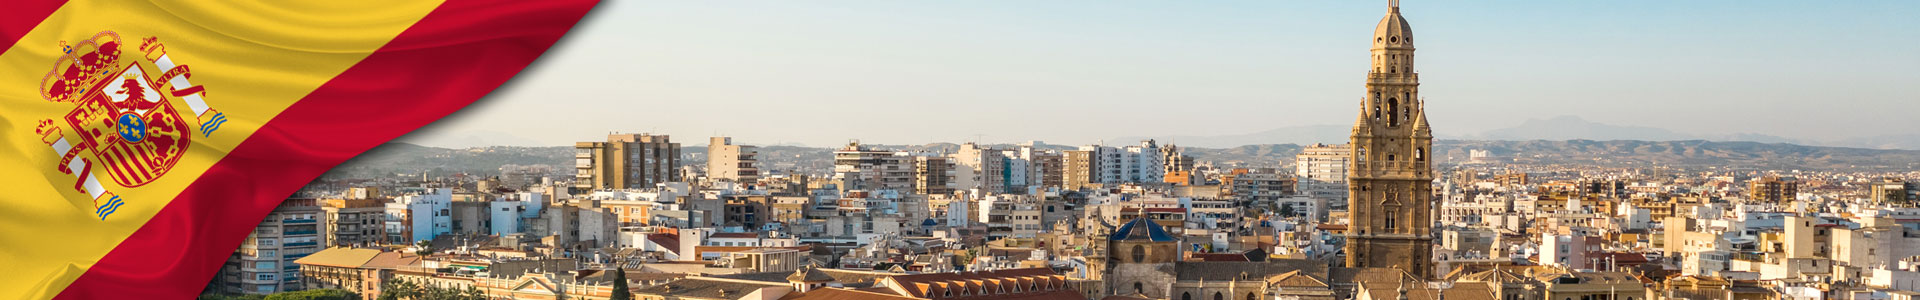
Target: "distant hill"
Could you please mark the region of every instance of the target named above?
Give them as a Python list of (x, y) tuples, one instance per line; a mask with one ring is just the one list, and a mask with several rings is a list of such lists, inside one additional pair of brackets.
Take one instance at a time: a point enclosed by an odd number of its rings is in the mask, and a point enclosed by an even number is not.
[(1603, 141), (1583, 140), (1549, 141), (1537, 140), (1533, 141), (1438, 141), (1435, 149), (1441, 158), (1461, 160), (1467, 158), (1466, 149), (1484, 149), (1521, 163), (1548, 163), (1614, 166), (1644, 166), (1652, 164), (1679, 166), (1709, 166), (1738, 168), (1825, 170), (1907, 170), (1920, 169), (1920, 151), (1811, 146), (1780, 143), (1736, 142), (1719, 142), (1698, 140), (1676, 141), (1648, 141), (1626, 140)]
[[(1468, 150), (1486, 150), (1517, 163), (1538, 164), (1558, 164), (1617, 167), (1663, 165), (1668, 166), (1816, 170), (1903, 171), (1920, 169), (1920, 151), (1810, 146), (1777, 143), (1690, 141), (1582, 140), (1548, 141), (1479, 141), (1439, 140), (1434, 147), (1436, 156), (1443, 162), (1464, 162), (1468, 157)], [(1223, 165), (1284, 166), (1291, 167), (1293, 157), (1302, 147), (1292, 144), (1254, 145), (1223, 149), (1188, 148), (1186, 152), (1200, 160)]]
[(1106, 141), (1110, 144), (1129, 144), (1148, 139), (1154, 139), (1163, 144), (1175, 144), (1186, 147), (1232, 148), (1247, 145), (1284, 144), (1342, 143), (1348, 140), (1351, 132), (1351, 125), (1313, 125), (1309, 126), (1286, 127), (1246, 134), (1204, 136), (1184, 135), (1138, 136), (1121, 137)]
[(482, 176), (498, 175), (500, 167), (507, 164), (524, 165), (551, 165), (559, 172), (571, 172), (572, 146), (550, 147), (534, 147), (502, 146), (454, 149), (430, 147), (404, 143), (389, 143), (374, 148), (348, 161), (328, 172), (325, 176), (334, 178), (347, 177), (368, 177), (400, 173), (413, 174), (428, 172), (432, 174), (455, 174), (460, 173)]
[[(1574, 116), (1559, 116), (1545, 119), (1530, 119), (1511, 127), (1494, 129), (1479, 133), (1437, 132), (1435, 137), (1445, 140), (1485, 140), (1526, 141), (1541, 140), (1556, 141), (1577, 140), (1694, 141), (1780, 143), (1801, 145), (1881, 149), (1920, 150), (1920, 134), (1899, 134), (1839, 139), (1813, 140), (1752, 133), (1720, 134), (1693, 134), (1652, 127), (1616, 125), (1593, 122)], [(1349, 139), (1351, 125), (1316, 125), (1287, 127), (1247, 134), (1200, 136), (1185, 135), (1120, 137), (1110, 141), (1132, 142), (1150, 138), (1163, 142), (1195, 147), (1230, 148), (1245, 145), (1283, 144), (1343, 143)]]
[[(1855, 171), (1908, 171), (1920, 169), (1920, 151), (1811, 146), (1777, 143), (1703, 141), (1575, 140), (1490, 141), (1482, 140), (1439, 140), (1433, 151), (1443, 164), (1466, 161), (1469, 150), (1486, 150), (1515, 163), (1626, 167), (1652, 165), (1749, 169), (1850, 170)], [(436, 174), (462, 173), (477, 176), (497, 176), (499, 167), (506, 164), (527, 165), (545, 164), (553, 166), (558, 177), (571, 172), (572, 147), (514, 147), (508, 146), (456, 149), (439, 148), (400, 143), (391, 143), (375, 148), (328, 173), (329, 177), (364, 177), (425, 172)], [(1263, 144), (1218, 148), (1182, 146), (1183, 152), (1201, 161), (1224, 167), (1292, 167), (1294, 156), (1304, 148), (1298, 144)], [(764, 170), (812, 172), (829, 172), (832, 168), (832, 148), (784, 146), (766, 146), (759, 149)], [(872, 145), (876, 148), (951, 153), (960, 145), (951, 143), (934, 143), (922, 145)], [(683, 165), (700, 165), (705, 163), (705, 146), (685, 146)], [(1045, 149), (1073, 149), (1064, 145), (1039, 145)], [(999, 144), (990, 147), (1009, 148), (1016, 145)]]

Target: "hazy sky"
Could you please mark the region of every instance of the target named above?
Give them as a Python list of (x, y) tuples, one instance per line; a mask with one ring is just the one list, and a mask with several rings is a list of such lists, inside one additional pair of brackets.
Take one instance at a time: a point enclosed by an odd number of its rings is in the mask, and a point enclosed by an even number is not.
[[(1240, 134), (1293, 126), (1352, 123), (1362, 94), (1370, 36), (1387, 7), (1383, 1), (642, 1), (605, 1), (564, 41), (514, 81), (477, 104), (402, 140), (439, 146), (464, 146), (476, 143), (555, 146), (604, 138), (608, 131), (665, 133), (688, 145), (705, 144), (708, 135), (731, 135), (740, 143), (834, 145), (856, 138), (871, 143), (904, 144), (981, 139), (988, 142), (1045, 141), (1056, 144), (1084, 144), (1119, 136)], [(1695, 134), (1758, 133), (1805, 139), (1920, 133), (1920, 0), (1818, 1), (1443, 1), (1407, 0), (1401, 7), (1418, 37), (1417, 65), (1433, 128), (1440, 135), (1463, 135), (1516, 125), (1525, 119), (1572, 115), (1603, 123), (1657, 127)]]

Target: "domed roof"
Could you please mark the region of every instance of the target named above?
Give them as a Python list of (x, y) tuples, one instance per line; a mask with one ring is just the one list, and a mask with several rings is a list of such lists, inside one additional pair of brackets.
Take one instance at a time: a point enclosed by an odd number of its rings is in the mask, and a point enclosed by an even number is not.
[(1379, 23), (1376, 27), (1376, 31), (1374, 35), (1375, 41), (1374, 45), (1377, 47), (1389, 46), (1408, 47), (1412, 46), (1412, 39), (1413, 33), (1410, 25), (1400, 13), (1396, 1), (1391, 7), (1389, 12)]
[(1112, 234), (1109, 239), (1115, 241), (1139, 240), (1155, 242), (1171, 242), (1176, 240), (1172, 235), (1168, 233), (1164, 227), (1154, 222), (1143, 217), (1137, 217), (1123, 225)]

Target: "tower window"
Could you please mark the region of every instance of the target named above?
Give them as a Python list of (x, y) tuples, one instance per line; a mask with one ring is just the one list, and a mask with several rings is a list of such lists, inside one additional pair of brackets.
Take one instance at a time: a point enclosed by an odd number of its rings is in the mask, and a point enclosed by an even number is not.
[(1425, 155), (1424, 148), (1416, 148), (1416, 150), (1415, 157), (1416, 161), (1424, 162), (1425, 158)]
[(1390, 126), (1397, 126), (1400, 113), (1399, 114), (1400, 110), (1398, 106), (1397, 99), (1391, 97), (1388, 101), (1388, 109), (1389, 113), (1388, 120)]
[(1389, 38), (1389, 42), (1393, 43), (1397, 43), (1399, 42), (1399, 38), (1396, 36), (1394, 36)]

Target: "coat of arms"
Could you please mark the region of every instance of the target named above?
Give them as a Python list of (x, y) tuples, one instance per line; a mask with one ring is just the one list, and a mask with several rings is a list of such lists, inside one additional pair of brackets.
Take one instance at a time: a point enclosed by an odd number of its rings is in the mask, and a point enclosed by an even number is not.
[[(204, 137), (212, 134), (226, 118), (205, 104), (203, 87), (189, 84), (189, 68), (172, 61), (156, 38), (146, 38), (135, 50), (114, 31), (105, 31), (77, 43), (62, 46), (64, 54), (41, 81), (41, 94), (46, 101), (75, 104), (72, 110), (61, 116), (40, 121), (35, 131), (61, 158), (56, 169), (76, 177), (74, 189), (93, 197), (99, 218), (104, 219), (124, 202), (101, 185), (94, 172), (94, 165), (116, 184), (129, 188), (143, 186), (165, 176), (185, 155), (196, 131)], [(188, 123), (181, 106), (198, 122)]]

